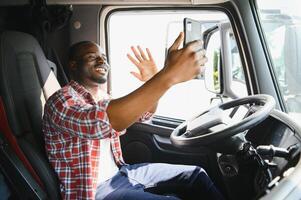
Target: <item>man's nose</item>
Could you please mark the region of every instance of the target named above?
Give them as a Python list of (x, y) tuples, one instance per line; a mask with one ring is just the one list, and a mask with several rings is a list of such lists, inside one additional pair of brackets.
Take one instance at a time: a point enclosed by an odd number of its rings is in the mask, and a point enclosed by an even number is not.
[(96, 57), (97, 64), (98, 63), (106, 63), (106, 60), (100, 56)]

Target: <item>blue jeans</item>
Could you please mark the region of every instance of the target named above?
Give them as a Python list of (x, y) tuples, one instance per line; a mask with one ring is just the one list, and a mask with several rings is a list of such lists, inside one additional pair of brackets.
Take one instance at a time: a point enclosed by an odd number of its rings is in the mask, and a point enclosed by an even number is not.
[(223, 199), (222, 195), (218, 191), (206, 173), (202, 168), (196, 166), (180, 165), (157, 163), (141, 163), (143, 164), (126, 165), (121, 167), (118, 173), (111, 179), (98, 186), (96, 194), (96, 200), (155, 200), (161, 200), (198, 199), (207, 200)]

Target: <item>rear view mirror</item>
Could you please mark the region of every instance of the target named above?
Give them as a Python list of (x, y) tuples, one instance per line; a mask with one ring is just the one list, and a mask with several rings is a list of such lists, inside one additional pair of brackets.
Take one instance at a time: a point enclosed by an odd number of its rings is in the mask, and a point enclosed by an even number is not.
[(204, 49), (207, 49), (208, 43), (213, 33), (214, 33), (220, 28), (216, 25), (214, 26), (210, 28), (209, 28), (203, 32), (202, 37)]

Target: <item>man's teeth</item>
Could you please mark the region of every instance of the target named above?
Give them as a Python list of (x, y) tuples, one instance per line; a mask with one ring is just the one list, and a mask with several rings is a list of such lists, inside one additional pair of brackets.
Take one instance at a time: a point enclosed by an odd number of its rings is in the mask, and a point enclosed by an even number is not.
[(103, 68), (96, 68), (95, 70), (99, 72), (105, 72), (107, 71)]

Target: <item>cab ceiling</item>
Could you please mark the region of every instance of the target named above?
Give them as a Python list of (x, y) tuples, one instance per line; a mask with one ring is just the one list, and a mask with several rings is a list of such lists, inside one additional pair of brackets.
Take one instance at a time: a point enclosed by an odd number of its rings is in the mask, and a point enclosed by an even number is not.
[[(63, 4), (84, 5), (95, 5), (93, 4), (100, 5), (189, 5), (210, 4), (214, 4), (223, 3), (231, 0), (46, 0), (47, 4), (52, 5), (59, 4)], [(0, 2), (0, 6), (4, 6), (23, 5), (30, 4), (30, 0), (1, 0)]]

